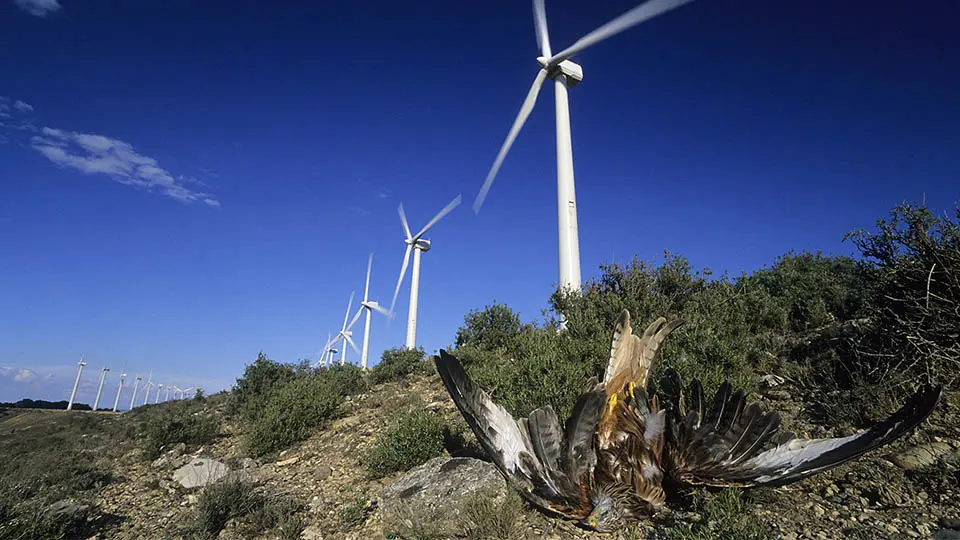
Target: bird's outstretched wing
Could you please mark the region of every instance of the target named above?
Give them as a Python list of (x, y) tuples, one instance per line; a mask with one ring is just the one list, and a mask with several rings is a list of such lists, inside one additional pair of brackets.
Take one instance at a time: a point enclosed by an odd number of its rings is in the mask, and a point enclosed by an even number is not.
[(641, 337), (634, 335), (631, 327), (629, 311), (623, 310), (616, 323), (612, 340), (610, 356), (604, 376), (603, 384), (615, 392), (631, 381), (635, 382), (638, 386), (645, 387), (657, 353), (666, 336), (681, 324), (681, 319), (675, 319), (669, 322), (662, 316), (648, 326)]
[[(775, 412), (763, 412), (756, 403), (747, 404), (743, 390), (733, 391), (728, 381), (718, 390), (712, 407), (706, 413), (699, 381), (694, 380), (686, 394), (681, 392), (670, 407), (664, 463), (667, 474), (682, 483), (725, 487), (774, 486), (787, 484), (832, 468), (897, 439), (922, 422), (936, 406), (941, 396), (942, 387), (924, 387), (908, 398), (904, 406), (885, 420), (865, 431), (846, 437), (818, 439), (798, 439), (791, 433), (780, 433), (780, 416)], [(669, 377), (677, 378), (674, 372)]]
[(584, 488), (597, 461), (593, 443), (595, 429), (603, 402), (602, 392), (586, 392), (579, 397), (564, 433), (556, 414), (551, 407), (536, 409), (528, 417), (517, 420), (502, 406), (493, 402), (487, 394), (472, 382), (456, 358), (442, 350), (434, 362), (448, 392), (485, 451), (510, 484), (514, 486), (532, 503), (544, 509), (571, 519), (582, 519), (589, 514), (591, 507)]

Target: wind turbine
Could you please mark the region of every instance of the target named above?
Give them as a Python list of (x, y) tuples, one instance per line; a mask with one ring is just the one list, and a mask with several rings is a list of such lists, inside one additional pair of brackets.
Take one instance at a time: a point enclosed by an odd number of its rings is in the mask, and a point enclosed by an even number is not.
[(84, 360), (82, 355), (78, 365), (78, 371), (74, 386), (71, 393), (66, 410), (72, 410), (72, 407), (78, 387), (82, 372), (83, 368), (86, 364)]
[(114, 405), (112, 411), (117, 413), (120, 398), (122, 390), (124, 378), (126, 377), (125, 366), (124, 366), (121, 371), (120, 377), (120, 381), (118, 385), (118, 390), (116, 396)]
[(152, 382), (152, 369), (148, 376), (148, 380), (145, 386), (145, 394), (144, 398), (143, 405), (147, 405), (151, 388), (156, 385)]
[(541, 67), (497, 156), (473, 205), (475, 213), (479, 212), (496, 175), (516, 137), (533, 109), (542, 85), (548, 77), (555, 82), (556, 134), (559, 253), (559, 284), (561, 288), (580, 291), (581, 285), (578, 227), (569, 110), (567, 88), (576, 86), (583, 78), (582, 67), (568, 59), (592, 45), (663, 13), (693, 0), (650, 0), (628, 11), (578, 40), (571, 46), (556, 54), (552, 54), (547, 29), (544, 0), (533, 0), (535, 26), (541, 54), (537, 61)]
[(354, 351), (360, 354), (360, 351), (352, 339), (352, 332), (351, 328), (356, 321), (356, 318), (348, 324), (349, 314), (352, 307), (352, 303), (355, 292), (352, 291), (345, 316), (342, 329), (335, 337), (333, 344), (337, 341), (341, 341), (345, 342), (341, 351), (340, 364), (341, 366), (345, 364), (346, 347), (347, 342), (352, 347)]
[(329, 358), (332, 351), (336, 351), (331, 347), (333, 347), (334, 341), (331, 336), (331, 334), (328, 330), (328, 339), (325, 345), (319, 354), (318, 362), (314, 363), (312, 367), (315, 367), (323, 365), (329, 368)]
[(367, 370), (367, 365), (369, 345), (369, 338), (371, 323), (371, 317), (372, 311), (376, 311), (388, 317), (390, 313), (375, 301), (369, 301), (368, 297), (373, 257), (373, 252), (369, 257), (363, 299), (357, 312), (349, 326), (352, 327), (354, 323), (358, 320), (362, 313), (366, 312), (361, 358), (361, 368)]
[(130, 404), (130, 410), (134, 409), (135, 404), (135, 400), (139, 384), (142, 379), (139, 375), (135, 378), (135, 383), (132, 394)]
[(111, 370), (105, 366), (102, 371), (99, 384), (98, 389), (94, 403), (93, 407), (93, 411), (97, 411), (99, 402), (102, 392), (103, 385), (105, 381), (106, 374)]
[(171, 390), (171, 385), (168, 385), (166, 388), (165, 396), (164, 398), (164, 402), (169, 401), (170, 394)]
[(156, 386), (157, 390), (154, 403), (155, 404), (159, 403), (160, 394), (164, 385), (161, 383)]
[(428, 251), (431, 247), (430, 241), (422, 238), (425, 233), (441, 219), (461, 203), (461, 194), (457, 196), (426, 224), (416, 235), (412, 235), (401, 203), (398, 210), (406, 237), (405, 242), (407, 246), (403, 260), (400, 273), (389, 312), (394, 313), (395, 304), (407, 269), (411, 253), (413, 251), (413, 264), (406, 341), (405, 345), (407, 349), (416, 349), (416, 324), (418, 304), (418, 296), (420, 272), (420, 261), (421, 253)]

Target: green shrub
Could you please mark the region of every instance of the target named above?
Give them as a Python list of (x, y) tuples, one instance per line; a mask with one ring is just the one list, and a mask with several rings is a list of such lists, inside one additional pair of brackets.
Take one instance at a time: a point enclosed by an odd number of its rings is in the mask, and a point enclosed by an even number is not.
[(373, 385), (401, 379), (416, 372), (425, 372), (429, 367), (424, 360), (424, 352), (422, 348), (410, 349), (400, 348), (385, 350), (379, 363), (368, 372), (368, 379)]
[(219, 432), (220, 426), (219, 417), (200, 413), (193, 413), (188, 409), (180, 407), (173, 407), (165, 415), (146, 421), (143, 426), (141, 436), (142, 452), (145, 459), (152, 460), (158, 457), (164, 447), (181, 443), (189, 445), (200, 445), (207, 444), (215, 440)]
[(960, 233), (960, 205), (951, 214), (935, 215), (924, 205), (904, 203), (897, 206), (887, 218), (878, 220), (875, 232), (855, 231), (847, 235), (878, 275), (867, 321), (849, 340), (852, 356), (842, 367), (855, 384), (880, 385), (893, 392), (922, 383), (941, 383), (951, 387), (957, 382), (960, 363)]
[(230, 519), (244, 517), (251, 513), (264, 503), (263, 497), (253, 491), (252, 484), (234, 477), (229, 477), (205, 488), (198, 499), (195, 525), (197, 530), (214, 535), (220, 532)]
[(343, 399), (342, 389), (335, 386), (336, 379), (326, 377), (321, 373), (297, 379), (273, 389), (261, 399), (256, 416), (249, 419), (246, 425), (246, 442), (250, 453), (257, 456), (280, 450), (308, 437), (312, 431), (334, 416)]
[(332, 387), (336, 389), (341, 396), (353, 395), (362, 391), (367, 388), (366, 382), (364, 381), (362, 369), (356, 365), (348, 364), (341, 365), (335, 365), (329, 368), (319, 368), (316, 373), (320, 376), (325, 378)]
[(874, 286), (874, 272), (867, 266), (848, 258), (806, 253), (790, 253), (778, 258), (771, 267), (734, 278), (713, 276), (709, 269), (696, 270), (684, 257), (668, 254), (659, 267), (636, 259), (623, 266), (614, 264), (601, 266), (601, 276), (585, 284), (580, 294), (558, 291), (549, 298), (552, 312), (566, 321), (566, 331), (557, 332), (558, 318), (524, 324), (507, 306), (496, 305), (468, 314), (457, 334), (455, 353), (473, 378), (514, 414), (525, 415), (533, 409), (550, 403), (562, 418), (567, 415), (589, 376), (601, 377), (606, 366), (615, 320), (625, 308), (632, 314), (634, 331), (639, 334), (658, 316), (677, 317), (686, 322), (665, 343), (651, 379), (654, 388), (664, 369), (670, 367), (678, 371), (685, 382), (698, 377), (710, 394), (726, 379), (749, 392), (757, 386), (758, 374), (774, 371), (797, 379), (809, 371), (811, 364), (838, 352), (832, 347), (810, 348), (814, 337), (829, 332), (841, 322), (862, 315), (867, 309), (866, 299)]
[(404, 471), (421, 464), (434, 457), (441, 455), (444, 449), (445, 423), (438, 414), (427, 411), (414, 411), (414, 412), (398, 415), (387, 432), (377, 440), (368, 454), (362, 460), (369, 474), (374, 477), (382, 477), (398, 471)]
[(260, 405), (260, 401), (274, 389), (297, 378), (299, 373), (297, 365), (282, 363), (269, 359), (262, 351), (253, 363), (246, 366), (242, 377), (238, 379), (231, 392), (232, 400), (231, 409), (242, 414), (252, 413)]
[(466, 518), (463, 537), (469, 540), (504, 539), (514, 539), (523, 537), (519, 519), (523, 512), (523, 502), (516, 491), (510, 489), (502, 496), (497, 498), (496, 493), (477, 491), (463, 502), (462, 509), (463, 514)]
[(339, 518), (342, 524), (348, 528), (352, 528), (364, 522), (370, 510), (368, 500), (365, 496), (361, 495), (354, 498), (339, 508), (337, 512)]
[(272, 530), (280, 537), (286, 539), (299, 538), (305, 524), (299, 514), (302, 510), (302, 506), (283, 496), (267, 496), (256, 491), (254, 485), (250, 482), (231, 475), (205, 488), (201, 493), (198, 501), (194, 520), (190, 528), (201, 537), (216, 537), (231, 519), (240, 521), (242, 529), (249, 538), (265, 531)]

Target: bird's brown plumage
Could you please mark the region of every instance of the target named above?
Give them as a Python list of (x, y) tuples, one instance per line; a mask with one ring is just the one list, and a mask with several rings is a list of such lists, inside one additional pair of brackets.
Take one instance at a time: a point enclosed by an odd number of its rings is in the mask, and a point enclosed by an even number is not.
[(901, 409), (871, 429), (848, 437), (829, 439), (797, 439), (793, 434), (779, 432), (780, 417), (776, 412), (765, 412), (755, 403), (748, 403), (744, 391), (735, 391), (729, 383), (722, 384), (711, 405), (705, 400), (700, 382), (694, 379), (685, 390), (676, 373), (668, 369), (664, 386), (674, 389), (663, 404), (657, 395), (648, 395), (647, 382), (658, 352), (666, 337), (681, 323), (659, 318), (640, 336), (633, 335), (629, 313), (624, 311), (616, 322), (609, 361), (601, 384), (594, 377), (578, 400), (564, 431), (551, 407), (534, 410), (528, 417), (517, 420), (471, 381), (457, 359), (443, 351), (434, 359), (445, 386), (479, 441), (510, 485), (516, 487), (531, 503), (554, 514), (579, 521), (583, 526), (605, 531), (615, 530), (629, 521), (647, 518), (661, 509), (665, 502), (664, 477), (687, 485), (738, 486), (783, 485), (836, 466), (894, 440), (919, 424), (936, 406), (942, 389), (930, 387), (917, 390)]

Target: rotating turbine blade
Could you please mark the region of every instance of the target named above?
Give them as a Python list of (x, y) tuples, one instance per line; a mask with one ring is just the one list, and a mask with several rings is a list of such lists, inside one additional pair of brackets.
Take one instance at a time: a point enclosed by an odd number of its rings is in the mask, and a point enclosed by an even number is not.
[(364, 306), (362, 303), (360, 307), (358, 310), (355, 315), (346, 328), (349, 331), (359, 319), (363, 312)]
[(407, 221), (403, 207), (401, 202), (398, 207), (398, 213), (399, 213), (404, 231), (408, 240), (412, 238), (412, 234)]
[(484, 201), (496, 175), (519, 132), (533, 109), (541, 87), (547, 75), (547, 70), (541, 69), (538, 73), (512, 126), (503, 145), (498, 154), (473, 205), (474, 212), (478, 213)]
[(354, 342), (350, 336), (346, 335), (344, 337), (351, 347), (357, 354), (361, 354), (361, 352)]
[(345, 316), (343, 326), (341, 332), (345, 331), (347, 328), (347, 323), (349, 315), (349, 313), (352, 307), (352, 299), (353, 301), (355, 291), (352, 291), (350, 297), (347, 310), (345, 314)]
[(378, 304), (378, 303), (374, 302), (374, 303), (369, 304), (369, 308), (380, 313), (385, 316), (390, 317), (392, 316), (392, 313)]
[(368, 264), (365, 285), (364, 291), (363, 302), (367, 302), (369, 289), (370, 279), (371, 274), (373, 257), (373, 253), (371, 253), (368, 260)]
[(549, 58), (551, 55), (545, 11), (544, 0), (534, 0), (533, 2), (535, 21), (535, 26), (537, 35), (538, 43), (540, 47), (541, 56)]
[(462, 200), (462, 196), (459, 194), (449, 203), (414, 236), (414, 239), (419, 239), (424, 234), (441, 219), (459, 205)]
[(400, 273), (391, 305), (390, 311), (393, 312), (400, 288), (407, 269), (412, 248), (412, 244), (408, 244), (405, 253), (402, 264)]
[(546, 65), (554, 66), (593, 45), (617, 34), (631, 27), (671, 10), (693, 1), (694, 0), (649, 0), (594, 30), (566, 49), (549, 58)]

